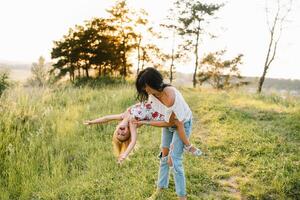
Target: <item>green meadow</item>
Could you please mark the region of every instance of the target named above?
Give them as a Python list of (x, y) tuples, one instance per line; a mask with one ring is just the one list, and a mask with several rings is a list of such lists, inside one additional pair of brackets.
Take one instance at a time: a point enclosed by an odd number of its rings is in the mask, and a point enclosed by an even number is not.
[[(83, 121), (96, 118), (104, 115), (123, 112), (126, 108), (136, 102), (134, 86), (129, 84), (97, 87), (83, 87), (61, 86), (54, 88), (16, 88), (8, 90), (0, 97), (0, 199), (68, 199), (139, 200), (148, 198), (155, 189), (155, 182), (158, 174), (159, 162), (157, 155), (159, 153), (161, 128), (141, 127), (138, 131), (138, 143), (134, 152), (122, 166), (118, 165), (113, 155), (111, 141), (113, 132), (117, 122), (113, 122), (104, 125), (84, 126)], [(180, 88), (194, 115), (191, 142), (202, 149), (204, 155), (198, 158), (186, 154), (184, 160), (187, 183), (188, 199), (275, 199), (300, 199), (300, 100), (294, 97), (283, 98), (276, 95), (266, 95), (250, 94), (234, 91), (224, 92), (202, 89)], [(162, 200), (176, 199), (173, 177), (171, 177), (169, 189), (163, 192)]]

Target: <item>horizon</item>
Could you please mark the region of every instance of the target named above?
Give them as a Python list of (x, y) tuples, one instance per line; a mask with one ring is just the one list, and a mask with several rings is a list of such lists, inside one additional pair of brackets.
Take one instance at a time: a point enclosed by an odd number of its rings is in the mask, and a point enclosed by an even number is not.
[[(20, 73), (25, 71), (27, 72), (27, 76), (21, 77), (23, 78), (17, 77), (19, 78), (15, 78), (12, 80), (19, 81), (24, 81), (28, 78), (29, 78), (31, 71), (30, 71), (32, 63), (20, 62), (14, 63), (14, 61), (6, 61), (0, 60), (0, 70), (6, 68), (1, 68), (1, 64), (5, 64), (10, 63), (10, 65), (14, 65), (14, 64), (19, 66), (20, 65), (26, 65), (27, 67), (26, 69), (22, 68), (21, 69), (19, 68), (15, 69), (13, 68), (8, 70), (13, 71), (19, 71), (14, 73)], [(296, 81), (300, 81), (300, 77), (298, 78), (294, 78), (270, 77), (267, 76), (264, 78), (269, 79), (285, 80)], [(175, 76), (177, 72), (178, 72), (185, 75), (193, 75), (193, 72), (175, 71)], [(246, 75), (242, 75), (244, 79), (245, 78), (260, 78), (260, 76), (256, 76)], [(132, 68), (131, 71), (132, 71), (134, 75), (136, 71), (136, 68)], [(10, 76), (16, 76), (16, 74), (10, 74)], [(8, 63), (5, 63), (6, 62)]]

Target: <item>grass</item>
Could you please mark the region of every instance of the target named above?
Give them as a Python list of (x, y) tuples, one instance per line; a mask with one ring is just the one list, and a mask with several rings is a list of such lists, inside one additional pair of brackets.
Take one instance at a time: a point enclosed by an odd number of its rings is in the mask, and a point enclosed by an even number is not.
[[(87, 127), (81, 124), (85, 120), (113, 113), (120, 113), (135, 102), (133, 85), (114, 85), (95, 88), (84, 87), (32, 88), (18, 88), (5, 92), (1, 98), (0, 113), (0, 199), (144, 199), (152, 194), (155, 188), (159, 162), (156, 156), (159, 152), (160, 140), (160, 128), (144, 127), (139, 129), (138, 148), (124, 165), (118, 166), (112, 152), (111, 138), (116, 122), (110, 124)], [(202, 149), (206, 155), (199, 158), (186, 155), (184, 163), (187, 181), (187, 191), (190, 199), (299, 199), (300, 195), (300, 148), (300, 100), (295, 98), (284, 99), (275, 95), (268, 96), (233, 92), (222, 92), (185, 88), (180, 88), (194, 114), (193, 131), (191, 141)], [(170, 188), (165, 193), (163, 199), (175, 199), (174, 182), (171, 177)]]

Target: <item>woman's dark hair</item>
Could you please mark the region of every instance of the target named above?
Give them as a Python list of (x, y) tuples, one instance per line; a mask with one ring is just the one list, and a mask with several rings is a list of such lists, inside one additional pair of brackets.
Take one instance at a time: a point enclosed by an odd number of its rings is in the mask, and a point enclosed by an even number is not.
[(137, 99), (141, 102), (145, 101), (148, 99), (148, 95), (146, 91), (145, 90), (146, 85), (158, 91), (163, 91), (164, 88), (171, 85), (163, 83), (163, 77), (161, 73), (157, 70), (155, 68), (149, 67), (145, 69), (141, 71), (140, 71), (136, 79), (135, 86), (136, 84), (137, 94)]

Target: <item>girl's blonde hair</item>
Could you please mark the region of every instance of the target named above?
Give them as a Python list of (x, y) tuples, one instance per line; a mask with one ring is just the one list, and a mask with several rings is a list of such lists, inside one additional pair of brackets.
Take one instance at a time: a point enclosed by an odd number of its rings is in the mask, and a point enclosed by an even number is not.
[(130, 130), (128, 130), (129, 132), (129, 136), (127, 140), (123, 141), (118, 140), (117, 135), (117, 133), (119, 126), (117, 126), (114, 132), (112, 140), (113, 148), (114, 155), (117, 157), (122, 153), (125, 152), (131, 141), (131, 137)]

